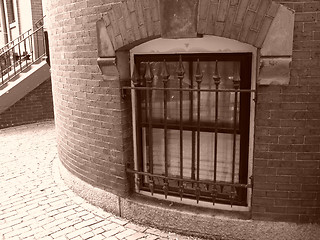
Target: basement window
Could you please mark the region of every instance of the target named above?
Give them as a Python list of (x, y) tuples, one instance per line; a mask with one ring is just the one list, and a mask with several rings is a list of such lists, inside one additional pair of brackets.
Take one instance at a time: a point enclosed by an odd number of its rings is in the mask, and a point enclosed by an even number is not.
[(132, 55), (134, 69), (132, 77), (133, 91), (135, 142), (136, 159), (134, 168), (127, 170), (135, 175), (136, 191), (147, 192), (152, 195), (160, 195), (166, 198), (171, 197), (182, 200), (188, 199), (196, 203), (203, 202), (243, 206), (248, 206), (249, 170), (250, 120), (251, 116), (252, 100), (252, 53), (248, 52), (235, 53), (192, 53), (136, 54)]

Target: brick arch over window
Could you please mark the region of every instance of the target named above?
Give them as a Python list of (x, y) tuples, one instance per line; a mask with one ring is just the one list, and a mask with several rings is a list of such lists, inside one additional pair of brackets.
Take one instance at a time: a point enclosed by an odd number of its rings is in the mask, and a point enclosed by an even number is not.
[(281, 5), (271, 0), (252, 1), (248, 0), (185, 0), (181, 1), (161, 0), (124, 0), (117, 3), (111, 3), (102, 17), (97, 23), (99, 48), (99, 57), (111, 57), (115, 55), (115, 51), (122, 49), (129, 49), (141, 43), (158, 37), (169, 38), (201, 37), (201, 35), (211, 35), (233, 39), (245, 43), (261, 48), (267, 36), (271, 26), (278, 13)]

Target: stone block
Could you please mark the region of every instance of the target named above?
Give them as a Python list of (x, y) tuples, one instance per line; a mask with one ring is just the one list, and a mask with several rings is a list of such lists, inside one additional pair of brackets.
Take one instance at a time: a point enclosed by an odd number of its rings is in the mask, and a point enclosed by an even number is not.
[(115, 52), (111, 41), (106, 27), (105, 21), (102, 19), (98, 21), (97, 21), (96, 25), (97, 31), (98, 51), (98, 56), (101, 57), (110, 57), (115, 56)]
[(260, 62), (260, 71), (258, 79), (258, 84), (261, 85), (288, 85), (290, 80), (290, 66), (292, 59), (292, 58), (287, 57), (289, 58), (262, 58)]
[(271, 25), (265, 40), (262, 46), (261, 53), (262, 56), (292, 56), (293, 41), (294, 21), (294, 12), (286, 7), (281, 5), (279, 6), (278, 12)]
[(178, 0), (174, 1), (170, 0), (160, 0), (160, 11), (161, 27), (162, 37), (167, 38), (188, 38), (197, 37), (197, 27), (198, 5), (198, 0)]

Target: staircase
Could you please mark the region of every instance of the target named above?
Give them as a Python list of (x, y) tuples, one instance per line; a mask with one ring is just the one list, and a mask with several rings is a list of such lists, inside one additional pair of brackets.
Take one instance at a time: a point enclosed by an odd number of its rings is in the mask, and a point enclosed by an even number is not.
[[(10, 42), (0, 49), (0, 71), (1, 69), (0, 78), (0, 114), (18, 101), (45, 81), (50, 78), (50, 71), (48, 53), (48, 41), (47, 32), (44, 31), (43, 24), (43, 18), (37, 22), (35, 31), (31, 29), (21, 35), (17, 38)], [(40, 22), (41, 26), (37, 26)]]

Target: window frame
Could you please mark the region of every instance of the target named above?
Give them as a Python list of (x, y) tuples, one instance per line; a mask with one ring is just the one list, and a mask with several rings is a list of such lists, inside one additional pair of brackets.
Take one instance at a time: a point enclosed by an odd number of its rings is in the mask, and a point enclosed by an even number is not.
[[(177, 54), (192, 53), (252, 53), (252, 58), (251, 89), (252, 93), (250, 99), (251, 106), (250, 111), (249, 144), (248, 178), (249, 185), (251, 182), (253, 163), (254, 133), (255, 111), (256, 86), (258, 69), (259, 64), (258, 61), (258, 54), (259, 50), (251, 45), (234, 40), (215, 36), (204, 35), (200, 38), (172, 39), (166, 39), (160, 38), (148, 41), (132, 48), (130, 51), (130, 67), (132, 74), (134, 67), (133, 59), (135, 55), (142, 54), (162, 54), (173, 53)], [(237, 211), (249, 211), (251, 207), (252, 188), (247, 188), (247, 207), (237, 206), (232, 206), (221, 204), (212, 205), (212, 203), (202, 202), (196, 203), (192, 200), (184, 199), (181, 202), (180, 198), (167, 196), (169, 200), (174, 202), (185, 203), (189, 205), (203, 206), (209, 208)], [(135, 127), (136, 123), (135, 118), (135, 111), (133, 111), (133, 132), (134, 140), (133, 138), (134, 146), (134, 164), (133, 168), (137, 169), (137, 153), (135, 137), (136, 135)], [(149, 192), (140, 191), (136, 186), (134, 191), (144, 195), (150, 195)], [(163, 199), (163, 195), (154, 194), (153, 197)], [(134, 101), (132, 101), (132, 108), (135, 109), (136, 105)], [(134, 97), (136, 91), (132, 90), (132, 96)], [(133, 83), (131, 87), (132, 89), (134, 87)]]
[[(252, 53), (185, 53), (183, 54), (136, 54), (134, 57), (135, 66), (140, 70), (140, 63), (145, 62), (161, 62), (165, 60), (167, 63), (172, 62), (178, 63), (180, 55), (182, 57), (182, 61), (188, 62), (191, 70), (189, 73), (193, 79), (193, 64), (198, 60), (201, 62), (213, 62), (236, 61), (240, 62), (240, 90), (250, 90), (251, 86), (251, 64), (247, 64), (252, 61)], [(239, 173), (239, 184), (248, 184), (248, 163), (249, 141), (249, 130), (250, 108), (250, 94), (241, 93), (240, 96), (240, 117), (237, 133), (241, 136), (240, 140)], [(147, 127), (147, 123), (142, 122), (141, 100), (139, 96), (137, 99), (137, 122), (136, 131), (140, 131), (137, 135), (137, 160), (141, 170), (143, 168), (145, 159), (143, 149), (143, 136), (142, 129)], [(247, 192), (239, 189), (239, 193), (241, 200), (241, 202), (236, 203), (243, 206), (247, 206)], [(148, 189), (142, 180), (139, 185), (139, 189), (148, 191)], [(199, 132), (210, 132), (209, 128), (202, 128)], [(165, 125), (160, 123), (155, 128), (163, 129)], [(190, 130), (194, 133), (197, 129), (195, 124)], [(227, 202), (221, 199), (216, 202), (220, 203)], [(200, 199), (204, 200), (209, 197), (204, 195), (204, 196)], [(231, 128), (229, 133), (232, 134), (235, 129)], [(221, 129), (217, 131), (221, 133), (227, 130)], [(169, 125), (168, 129), (172, 129)], [(193, 149), (196, 146), (192, 146)], [(178, 194), (178, 189), (176, 191)]]

